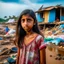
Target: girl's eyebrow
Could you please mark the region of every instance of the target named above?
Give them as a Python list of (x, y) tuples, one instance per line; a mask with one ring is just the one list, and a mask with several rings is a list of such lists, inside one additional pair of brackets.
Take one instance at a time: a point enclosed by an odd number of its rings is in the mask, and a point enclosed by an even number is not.
[[(33, 20), (31, 18), (27, 18), (29, 20)], [(21, 20), (25, 20), (23, 17)]]
[(24, 20), (26, 19), (22, 19), (20, 20)]
[(27, 18), (27, 20), (31, 20), (33, 19)]

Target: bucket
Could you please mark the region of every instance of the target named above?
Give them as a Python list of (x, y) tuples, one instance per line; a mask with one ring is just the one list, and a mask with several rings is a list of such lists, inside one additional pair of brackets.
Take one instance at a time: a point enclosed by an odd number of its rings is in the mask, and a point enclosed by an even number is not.
[(13, 52), (17, 53), (17, 47), (14, 47), (10, 50)]

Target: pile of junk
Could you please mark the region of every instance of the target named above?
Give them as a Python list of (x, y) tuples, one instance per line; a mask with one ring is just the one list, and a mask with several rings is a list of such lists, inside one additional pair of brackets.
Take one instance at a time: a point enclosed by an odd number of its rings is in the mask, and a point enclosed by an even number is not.
[(46, 52), (46, 64), (56, 64), (56, 63), (60, 64), (64, 64), (64, 24), (62, 24), (60, 25), (54, 26), (52, 29), (48, 28), (47, 27), (44, 31), (44, 41), (47, 45)]
[[(9, 23), (11, 24), (6, 24), (2, 23), (1, 25), (0, 23), (0, 64), (15, 64), (16, 62), (17, 53), (17, 49), (15, 45), (14, 46), (15, 33), (16, 32), (14, 26), (15, 28), (16, 24), (11, 23), (13, 24)], [(10, 27), (9, 28), (9, 26), (10, 26)]]

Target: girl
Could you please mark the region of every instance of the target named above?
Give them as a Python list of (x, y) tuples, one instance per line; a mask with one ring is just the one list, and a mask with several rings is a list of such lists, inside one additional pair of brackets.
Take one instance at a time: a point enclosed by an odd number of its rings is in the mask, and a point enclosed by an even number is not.
[(16, 44), (18, 48), (18, 53), (17, 60), (16, 64), (45, 64), (45, 60), (44, 53), (45, 52), (43, 48), (43, 53), (42, 50), (41, 52), (42, 48), (46, 46), (43, 41), (44, 41), (44, 38), (42, 37), (37, 25), (36, 15), (35, 15), (34, 11), (30, 10), (31, 9), (27, 9), (23, 11), (20, 16), (18, 20), (16, 34)]

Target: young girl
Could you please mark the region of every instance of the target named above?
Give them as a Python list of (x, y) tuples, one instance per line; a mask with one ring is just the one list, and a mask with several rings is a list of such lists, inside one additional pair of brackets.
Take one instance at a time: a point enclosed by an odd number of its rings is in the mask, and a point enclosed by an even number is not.
[(38, 28), (36, 17), (35, 13), (33, 13), (35, 12), (29, 9), (27, 9), (23, 11), (20, 16), (18, 20), (16, 34), (16, 44), (18, 48), (18, 53), (17, 60), (16, 64), (45, 64), (45, 53), (44, 49), (43, 52), (41, 51), (43, 47), (44, 48), (46, 45), (44, 43), (44, 39), (40, 32)]

